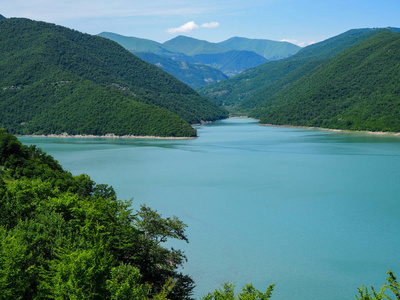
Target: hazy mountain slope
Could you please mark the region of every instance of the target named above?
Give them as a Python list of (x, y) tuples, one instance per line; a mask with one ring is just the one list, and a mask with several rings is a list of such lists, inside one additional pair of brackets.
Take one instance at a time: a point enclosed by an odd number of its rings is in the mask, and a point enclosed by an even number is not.
[[(266, 40), (257, 40), (241, 38), (233, 38), (221, 43), (213, 43), (184, 36), (179, 36), (162, 44), (148, 40), (139, 38), (122, 36), (117, 34), (104, 32), (99, 35), (110, 39), (118, 43), (128, 50), (134, 53), (139, 52), (151, 52), (171, 59), (177, 61), (198, 64), (202, 64), (216, 69), (231, 77), (238, 74), (244, 70), (250, 68), (257, 66), (267, 61), (264, 55), (272, 59), (276, 59), (288, 56), (297, 52), (301, 47), (285, 42), (278, 42)], [(173, 71), (166, 68), (163, 69), (193, 87), (198, 87), (204, 84), (197, 84), (193, 85), (194, 81), (186, 81), (186, 76), (177, 76), (180, 72)], [(202, 67), (206, 70), (206, 74), (200, 75), (200, 77), (208, 78), (209, 69)], [(228, 47), (222, 46), (225, 42)], [(207, 82), (217, 82), (217, 80)], [(140, 55), (144, 58), (143, 54)]]
[(233, 76), (238, 74), (244, 70), (250, 68), (257, 66), (267, 61), (265, 58), (251, 51), (243, 51), (234, 50), (223, 53), (213, 54), (201, 54), (193, 56), (193, 60), (199, 63), (210, 66), (223, 72), (229, 76)]
[(154, 64), (183, 82), (194, 88), (206, 85), (210, 83), (217, 82), (229, 78), (225, 74), (220, 71), (205, 65), (199, 64), (194, 64), (180, 61), (176, 61), (163, 56), (159, 55), (149, 52), (136, 52), (135, 55), (147, 62)]
[(5, 18), (4, 16), (0, 14), (0, 20), (2, 19), (6, 19)]
[[(265, 94), (272, 85), (277, 83), (292, 72), (305, 65), (304, 73), (310, 70), (310, 64), (315, 66), (327, 59), (336, 55), (342, 51), (349, 48), (382, 31), (378, 29), (358, 29), (356, 30), (351, 30), (342, 34), (316, 44), (311, 45), (302, 49), (296, 54), (285, 59), (267, 62), (257, 67), (247, 70), (241, 74), (230, 79), (216, 84), (213, 84), (197, 89), (203, 94), (218, 104), (228, 106), (234, 106), (246, 101), (254, 103), (246, 105), (241, 109), (247, 108), (247, 109), (255, 107), (260, 101), (249, 98), (261, 91)], [(297, 76), (301, 76), (304, 71), (297, 71)]]
[(159, 53), (165, 51), (162, 47), (160, 43), (151, 40), (133, 37), (129, 37), (109, 32), (103, 32), (97, 35), (115, 41), (126, 49), (132, 52), (141, 52), (150, 51), (155, 53)]
[(241, 50), (252, 51), (262, 56), (268, 60), (273, 60), (282, 59), (295, 54), (302, 48), (294, 44), (288, 42), (284, 42), (274, 41), (262, 39), (251, 39), (240, 37), (233, 37), (225, 41), (218, 43), (222, 47), (233, 50)]
[(0, 66), (0, 125), (15, 133), (58, 133), (65, 131), (71, 134), (102, 134), (111, 133), (120, 134), (176, 136), (180, 135), (191, 136), (196, 133), (186, 122), (197, 123), (203, 120), (212, 120), (226, 116), (225, 112), (170, 75), (156, 67), (144, 62), (112, 41), (99, 37), (85, 34), (59, 26), (25, 19), (3, 19), (0, 24)]
[(400, 131), (400, 84), (400, 34), (389, 30), (386, 30), (340, 53), (297, 80), (286, 86), (273, 96), (267, 99), (260, 108), (255, 109), (250, 115), (261, 119), (260, 123), (277, 124), (284, 124), (358, 130), (387, 131)]
[(164, 48), (170, 51), (178, 53), (183, 53), (187, 55), (192, 56), (198, 54), (212, 54), (221, 53), (229, 51), (229, 49), (222, 47), (215, 43), (211, 43), (207, 41), (201, 40), (196, 39), (180, 35), (162, 44)]

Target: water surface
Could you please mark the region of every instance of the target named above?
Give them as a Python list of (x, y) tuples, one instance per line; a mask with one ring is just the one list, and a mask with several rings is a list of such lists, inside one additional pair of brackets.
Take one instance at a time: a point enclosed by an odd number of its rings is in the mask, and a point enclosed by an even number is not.
[(166, 216), (176, 215), (188, 225), (187, 233), (191, 243), (173, 243), (185, 251), (189, 260), (183, 271), (191, 275), (197, 282), (196, 297), (220, 287), (224, 281), (235, 282), (238, 288), (249, 281), (263, 291), (272, 283), (277, 283), (272, 299), (279, 300), (304, 299), (313, 300), (356, 299), (357, 287), (368, 285), (381, 286), (385, 280), (387, 271), (392, 270), (400, 277), (400, 215), (400, 137), (323, 131), (306, 129), (257, 126), (255, 121), (247, 119), (229, 119), (198, 127), (199, 138), (192, 140), (132, 140), (53, 138), (20, 138), (25, 144), (36, 144), (54, 157), (68, 170), (74, 174), (87, 173), (97, 182), (113, 185), (121, 199), (134, 198), (134, 207), (145, 203)]

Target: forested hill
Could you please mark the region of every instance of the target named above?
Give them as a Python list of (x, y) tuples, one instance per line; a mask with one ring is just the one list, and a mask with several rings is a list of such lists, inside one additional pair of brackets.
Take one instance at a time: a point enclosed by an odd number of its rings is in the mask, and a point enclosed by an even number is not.
[(400, 34), (391, 30), (385, 30), (348, 49), (343, 51), (284, 87), (274, 94), (264, 95), (264, 102), (249, 114), (253, 117), (260, 118), (260, 123), (276, 124), (280, 125), (284, 124), (356, 130), (400, 132)]
[(0, 106), (0, 126), (5, 127), (8, 131), (20, 134), (43, 134), (58, 133), (103, 135), (109, 133), (120, 135), (192, 136), (197, 134), (190, 124), (219, 119), (227, 116), (226, 111), (218, 107), (186, 85), (153, 65), (144, 62), (116, 43), (107, 39), (82, 33), (63, 27), (51, 24), (23, 19), (11, 18), (0, 21)]
[(24, 146), (13, 136), (0, 128), (0, 299), (152, 299), (167, 300), (190, 299), (194, 283), (190, 277), (181, 273), (178, 269), (185, 261), (185, 255), (180, 251), (165, 247), (164, 242), (173, 239), (188, 241), (185, 232), (186, 225), (176, 217), (164, 218), (155, 211), (143, 205), (138, 211), (132, 211), (131, 202), (118, 200), (113, 188), (104, 184), (96, 184), (85, 174), (74, 176), (69, 172), (64, 170), (53, 158), (34, 146)]

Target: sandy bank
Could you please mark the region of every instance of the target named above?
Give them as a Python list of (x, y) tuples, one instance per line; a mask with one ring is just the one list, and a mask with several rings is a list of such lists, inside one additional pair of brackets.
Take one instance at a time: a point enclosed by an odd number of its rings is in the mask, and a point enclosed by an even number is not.
[(78, 135), (70, 135), (66, 133), (65, 133), (60, 134), (38, 135), (18, 135), (18, 137), (40, 137), (61, 138), (98, 138), (119, 139), (162, 139), (175, 140), (190, 139), (194, 139), (197, 137), (170, 137), (148, 136), (142, 136), (128, 135), (124, 135), (120, 136), (112, 134), (100, 135), (84, 135), (86, 134)]

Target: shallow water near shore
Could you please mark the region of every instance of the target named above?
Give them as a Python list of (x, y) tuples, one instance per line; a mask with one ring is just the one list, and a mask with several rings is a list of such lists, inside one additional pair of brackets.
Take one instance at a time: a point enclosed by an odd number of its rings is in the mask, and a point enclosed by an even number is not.
[(185, 250), (188, 260), (182, 272), (192, 275), (197, 285), (195, 293), (198, 298), (227, 281), (236, 283), (237, 290), (250, 281), (259, 289), (265, 291), (269, 284), (277, 282), (272, 299), (277, 300), (305, 299), (316, 300), (356, 299), (357, 288), (362, 285), (379, 287), (383, 284), (390, 269), (400, 276), (400, 137), (324, 131), (309, 129), (258, 126), (256, 121), (248, 119), (229, 119), (197, 127), (199, 138), (190, 140), (121, 140), (102, 138), (41, 138), (24, 137), (19, 139), (26, 144), (35, 144), (54, 157), (68, 170), (74, 174), (87, 173), (98, 183), (106, 183), (113, 186), (121, 199), (134, 198), (135, 209), (143, 202), (166, 216), (176, 215), (188, 225), (187, 233), (190, 243), (170, 243), (175, 247)]

